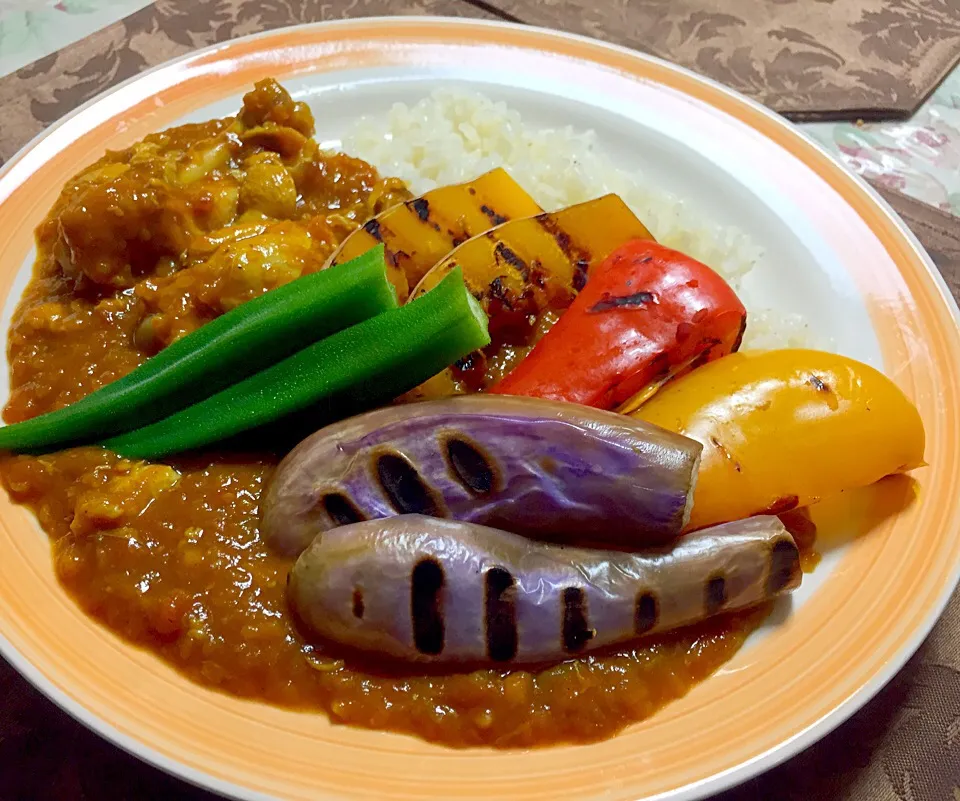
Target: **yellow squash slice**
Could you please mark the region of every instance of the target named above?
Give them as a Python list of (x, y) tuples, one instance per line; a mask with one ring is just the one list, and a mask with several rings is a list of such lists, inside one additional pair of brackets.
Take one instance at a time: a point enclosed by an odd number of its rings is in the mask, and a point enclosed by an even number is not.
[(330, 261), (331, 265), (352, 259), (383, 242), (391, 279), (397, 288), (401, 301), (406, 299), (410, 287), (415, 286), (434, 265), (456, 247), (471, 237), (511, 220), (539, 214), (542, 210), (530, 196), (503, 169), (497, 168), (467, 183), (437, 188), (420, 197), (392, 207), (373, 218), (345, 239)]
[(423, 399), (488, 388), (522, 357), (582, 288), (590, 271), (619, 246), (633, 239), (653, 239), (652, 235), (617, 195), (611, 194), (554, 212), (506, 222), (466, 241), (437, 263), (411, 292), (411, 299), (433, 289), (453, 268), (462, 267), (463, 278), (490, 318), (491, 345), (416, 389), (407, 399)]
[(525, 292), (551, 287), (572, 297), (584, 284), (590, 269), (601, 262), (618, 246), (634, 239), (653, 239), (652, 235), (616, 194), (612, 194), (554, 212), (507, 222), (474, 237), (453, 250), (430, 270), (410, 296), (415, 297), (433, 288), (451, 271), (458, 266), (462, 268), (465, 282), (474, 294), (483, 294), (484, 300), (503, 299), (505, 292), (518, 297)]

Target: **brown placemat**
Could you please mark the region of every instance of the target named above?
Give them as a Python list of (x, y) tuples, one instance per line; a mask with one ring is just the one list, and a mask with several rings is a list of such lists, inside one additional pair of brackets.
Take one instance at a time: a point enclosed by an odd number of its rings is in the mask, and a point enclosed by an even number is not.
[[(880, 193), (897, 211), (922, 243), (930, 256), (940, 269), (951, 293), (960, 302), (960, 231), (958, 218), (937, 208), (908, 197), (900, 193), (880, 187), (876, 187)], [(959, 797), (950, 801), (960, 801)]]
[(548, 26), (597, 37), (658, 55), (725, 83), (795, 120), (903, 118), (915, 111), (960, 58), (960, 0), (601, 0), (259, 0), (160, 0), (125, 19), (0, 80), (0, 160), (10, 158), (9, 141), (26, 141), (69, 109), (116, 82), (190, 50), (237, 36), (299, 22), (389, 14), (435, 14), (497, 18)]
[(911, 115), (960, 59), (960, 0), (601, 0), (489, 0), (489, 5), (511, 19), (596, 37), (647, 52), (684, 66), (734, 88), (795, 120), (900, 118)]
[[(960, 593), (917, 655), (866, 708), (820, 743), (785, 764), (722, 797), (722, 801), (956, 801), (960, 798)], [(441, 13), (474, 16), (484, 13), (461, 0), (418, 0), (413, 4), (384, 0), (326, 0), (322, 3), (293, 0), (219, 0), (216, 4), (162, 1), (0, 81), (0, 154), (7, 157), (47, 125), (103, 89), (146, 68), (197, 47), (234, 36), (303, 21), (391, 13)], [(212, 797), (150, 768), (91, 734), (35, 691), (8, 666), (0, 660), (0, 801), (211, 801)], [(883, 193), (909, 224), (938, 264), (955, 297), (960, 297), (960, 220), (897, 193)]]

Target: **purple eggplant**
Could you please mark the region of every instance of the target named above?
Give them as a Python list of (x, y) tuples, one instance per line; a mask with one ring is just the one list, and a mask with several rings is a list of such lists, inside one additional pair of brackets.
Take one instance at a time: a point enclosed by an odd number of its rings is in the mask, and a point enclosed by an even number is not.
[(321, 532), (350, 523), (413, 513), (490, 525), (536, 538), (635, 547), (664, 544), (677, 536), (689, 518), (695, 476), (702, 447), (698, 442), (636, 419), (578, 405), (529, 398), (477, 395), (381, 409), (328, 426), (302, 441), (280, 464), (264, 499), (263, 530), (272, 548), (295, 557)]
[(755, 517), (688, 534), (668, 549), (636, 553), (590, 550), (543, 543), (483, 526), (413, 514), (349, 525), (321, 534), (299, 557), (290, 576), (289, 598), (300, 619), (317, 635), (357, 649), (411, 662), (505, 665), (555, 661), (706, 619), (716, 614), (757, 605), (799, 587), (801, 575), (797, 545), (776, 516)]

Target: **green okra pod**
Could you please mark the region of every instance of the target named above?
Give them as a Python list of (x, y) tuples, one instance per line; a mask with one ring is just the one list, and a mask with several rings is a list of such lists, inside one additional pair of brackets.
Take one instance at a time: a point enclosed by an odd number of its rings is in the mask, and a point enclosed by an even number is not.
[(490, 343), (486, 315), (466, 288), (458, 267), (430, 292), (404, 306), (360, 323), (307, 347), (292, 356), (200, 402), (151, 425), (108, 439), (101, 444), (128, 458), (154, 459), (207, 446), (318, 405), (359, 408), (386, 402), (416, 386), (464, 356)]
[(110, 383), (73, 404), (29, 420), (0, 428), (0, 449), (34, 450), (79, 443), (117, 434), (148, 424), (201, 400), (331, 334), (397, 307), (396, 293), (387, 277), (382, 245), (346, 263), (302, 277), (238, 306), (168, 346), (124, 377)]

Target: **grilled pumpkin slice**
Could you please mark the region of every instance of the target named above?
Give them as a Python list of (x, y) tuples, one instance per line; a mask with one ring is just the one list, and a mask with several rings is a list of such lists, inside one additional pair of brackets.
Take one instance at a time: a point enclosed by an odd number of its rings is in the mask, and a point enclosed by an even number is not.
[(473, 354), (412, 392), (405, 399), (422, 399), (483, 390), (499, 380), (543, 335), (584, 285), (591, 269), (628, 240), (655, 238), (618, 196), (613, 194), (553, 212), (507, 222), (474, 237), (453, 250), (426, 274), (411, 294), (411, 299), (429, 291), (456, 267), (462, 268), (464, 281), (488, 314), (491, 343), (483, 352)]
[(470, 238), (507, 221), (539, 214), (542, 210), (530, 196), (500, 167), (469, 182), (437, 188), (420, 197), (389, 208), (370, 220), (346, 238), (330, 260), (330, 265), (350, 260), (383, 242), (391, 279), (402, 301), (431, 268), (452, 250)]

